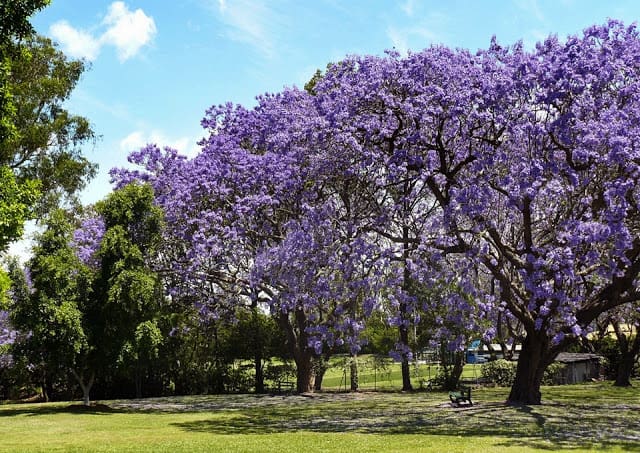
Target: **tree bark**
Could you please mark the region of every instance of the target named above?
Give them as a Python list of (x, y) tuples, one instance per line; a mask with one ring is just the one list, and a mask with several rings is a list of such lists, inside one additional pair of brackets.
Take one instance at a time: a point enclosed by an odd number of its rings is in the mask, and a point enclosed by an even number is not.
[[(409, 358), (403, 353), (401, 357), (402, 386), (402, 391), (409, 391), (413, 390), (411, 382), (411, 374)], [(408, 329), (404, 326), (400, 326), (400, 344), (408, 346), (409, 340)]]
[(298, 393), (306, 393), (313, 392), (314, 388), (315, 374), (313, 363), (314, 354), (308, 345), (308, 337), (305, 330), (306, 326), (306, 316), (302, 310), (296, 310), (291, 320), (288, 313), (281, 313), (277, 320), (285, 332), (287, 337), (287, 342), (296, 365), (296, 389)]
[(621, 339), (621, 334), (617, 333), (619, 343), (621, 351), (620, 362), (619, 360), (614, 386), (623, 387), (627, 387), (631, 386), (631, 378), (638, 353), (640, 353), (640, 335), (637, 333), (630, 345), (629, 339), (625, 337), (623, 342)]
[(358, 363), (357, 358), (357, 354), (352, 354), (351, 358), (350, 367), (350, 390), (353, 392), (357, 392), (359, 389)]
[(255, 375), (255, 380), (254, 384), (256, 393), (260, 394), (265, 392), (263, 368), (263, 347), (262, 334), (263, 336), (258, 310), (258, 298), (257, 296), (252, 299), (251, 310), (252, 310), (253, 332), (253, 345), (254, 353)]
[(312, 355), (306, 351), (293, 357), (296, 363), (296, 387), (298, 393), (312, 393), (314, 390), (315, 375), (313, 365)]
[(540, 388), (545, 370), (553, 361), (558, 353), (550, 348), (550, 343), (549, 339), (546, 335), (539, 332), (529, 332), (524, 341), (518, 360), (515, 379), (511, 389), (510, 394), (507, 400), (509, 404), (536, 405), (541, 404), (541, 393)]
[(315, 372), (314, 391), (322, 391), (322, 382), (325, 374), (328, 368), (330, 353), (326, 352), (322, 354), (315, 358), (314, 365)]
[[(409, 250), (410, 245), (409, 240), (409, 228), (404, 224), (403, 229), (403, 292), (408, 295), (410, 282), (410, 272), (408, 266), (408, 262), (410, 253)], [(401, 322), (399, 328), (399, 339), (402, 346), (407, 349), (409, 348), (409, 333), (407, 325), (407, 303), (404, 301), (400, 301), (400, 318)], [(403, 352), (401, 357), (402, 391), (409, 391), (413, 390), (411, 382), (411, 375), (409, 357)]]
[(94, 382), (95, 378), (95, 374), (93, 371), (91, 374), (88, 381), (85, 384), (84, 378), (84, 374), (78, 374), (75, 370), (71, 370), (73, 374), (80, 386), (82, 390), (83, 394), (83, 402), (84, 406), (90, 406), (90, 391)]

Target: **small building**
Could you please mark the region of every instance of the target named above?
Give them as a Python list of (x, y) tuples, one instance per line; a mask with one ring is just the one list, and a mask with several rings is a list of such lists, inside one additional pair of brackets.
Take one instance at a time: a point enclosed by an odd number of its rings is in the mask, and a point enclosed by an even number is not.
[(601, 356), (589, 353), (567, 353), (563, 352), (558, 355), (555, 361), (564, 364), (565, 367), (559, 380), (563, 383), (570, 384), (580, 383), (599, 378), (601, 371)]
[[(492, 343), (487, 345), (478, 340), (474, 340), (465, 351), (465, 362), (471, 364), (481, 364), (491, 360), (500, 359), (504, 358), (503, 351), (501, 345)], [(522, 346), (519, 344), (514, 345), (510, 343), (507, 347), (514, 355), (516, 358)]]

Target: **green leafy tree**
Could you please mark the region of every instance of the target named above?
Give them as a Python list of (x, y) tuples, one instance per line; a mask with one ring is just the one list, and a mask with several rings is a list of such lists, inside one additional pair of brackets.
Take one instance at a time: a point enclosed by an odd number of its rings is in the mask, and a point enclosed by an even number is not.
[(16, 129), (13, 120), (15, 109), (9, 81), (12, 69), (12, 57), (19, 53), (18, 46), (19, 40), (33, 33), (33, 29), (28, 19), (33, 14), (49, 4), (50, 0), (0, 0), (0, 143), (16, 133)]
[(34, 218), (42, 218), (47, 211), (65, 201), (75, 201), (75, 196), (95, 173), (96, 167), (80, 154), (80, 146), (95, 137), (87, 118), (71, 115), (62, 105), (69, 97), (85, 68), (84, 62), (67, 59), (50, 40), (36, 35), (29, 21), (30, 16), (49, 4), (49, 0), (0, 0), (0, 183), (0, 252), (9, 244), (21, 237), (25, 221)]
[(38, 200), (36, 213), (41, 215), (53, 206), (57, 206), (66, 201), (74, 202), (76, 194), (85, 187), (88, 180), (95, 175), (96, 165), (88, 161), (81, 153), (81, 146), (95, 139), (95, 135), (87, 118), (69, 113), (62, 105), (68, 99), (86, 68), (83, 61), (68, 59), (49, 39), (35, 35), (24, 38), (19, 51), (12, 60), (9, 85), (14, 103), (13, 123), (17, 132), (0, 143), (0, 165), (6, 165), (14, 172), (17, 181), (22, 184), (32, 181), (39, 181), (42, 194)]
[(143, 395), (143, 382), (146, 374), (159, 356), (160, 347), (165, 339), (156, 320), (148, 320), (140, 323), (136, 328), (132, 340), (127, 341), (123, 346), (119, 362), (120, 365), (133, 373), (136, 389), (136, 398), (141, 398)]
[[(92, 344), (96, 345), (100, 363), (94, 362), (102, 371), (117, 364), (127, 367), (133, 367), (141, 378), (142, 367), (157, 355), (156, 350), (160, 344), (157, 321), (164, 298), (159, 276), (151, 267), (160, 245), (163, 216), (161, 210), (153, 204), (153, 191), (149, 185), (130, 184), (112, 193), (94, 207), (104, 222), (104, 233), (97, 254), (99, 265), (94, 281), (91, 305), (87, 311), (93, 324)], [(142, 383), (138, 380), (136, 387), (141, 391)]]
[[(31, 291), (26, 290), (19, 276), (15, 278), (16, 282), (11, 313), (12, 324), (19, 330), (28, 334), (17, 344), (16, 353), (28, 359), (36, 379), (41, 386), (44, 399), (49, 400), (54, 383), (67, 381), (67, 377), (76, 367), (76, 363), (80, 356), (87, 353), (88, 345), (83, 326), (83, 315), (79, 306), (81, 290), (80, 263), (69, 243), (73, 227), (65, 211), (55, 209), (46, 220), (46, 230), (37, 236), (32, 258), (28, 261), (27, 266), (31, 279)], [(12, 273), (16, 275), (15, 267)]]

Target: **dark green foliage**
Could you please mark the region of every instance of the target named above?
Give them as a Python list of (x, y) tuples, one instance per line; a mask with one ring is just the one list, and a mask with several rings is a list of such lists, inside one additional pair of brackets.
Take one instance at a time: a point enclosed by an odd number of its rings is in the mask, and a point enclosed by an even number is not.
[(69, 98), (85, 69), (83, 61), (69, 60), (49, 39), (35, 35), (26, 39), (21, 45), (21, 52), (12, 60), (11, 89), (15, 106), (14, 125), (17, 131), (11, 138), (0, 142), (0, 163), (10, 166), (20, 181), (36, 180), (41, 182), (42, 196), (37, 206), (40, 214), (66, 200), (74, 202), (76, 194), (85, 187), (88, 180), (95, 175), (96, 165), (89, 162), (81, 153), (81, 146), (95, 138), (94, 133), (87, 119), (70, 113), (63, 107), (63, 103)]
[(80, 263), (69, 243), (74, 226), (69, 219), (67, 213), (61, 210), (54, 210), (46, 220), (46, 230), (37, 237), (32, 257), (26, 264), (31, 277), (31, 289), (27, 288), (25, 277), (15, 263), (10, 266), (10, 271), (13, 282), (12, 293), (11, 320), (14, 327), (22, 332), (29, 332), (14, 346), (14, 353), (18, 358), (23, 357), (31, 364), (34, 382), (42, 386), (43, 396), (48, 399), (55, 385), (66, 387), (69, 370), (74, 368), (79, 357), (87, 352), (88, 346), (83, 324), (83, 316), (80, 305), (83, 285), (81, 281)]
[(30, 16), (50, 3), (50, 0), (0, 0), (0, 43), (5, 44), (14, 39), (20, 39), (32, 33), (33, 29), (28, 20)]
[(33, 205), (37, 200), (39, 193), (39, 184), (35, 181), (28, 180), (23, 183), (17, 182), (11, 170), (6, 166), (0, 165), (0, 252), (4, 251), (9, 244), (22, 236), (24, 228), (24, 222), (33, 216)]
[(84, 62), (69, 60), (46, 38), (35, 35), (28, 17), (50, 3), (46, 0), (0, 0), (0, 220), (0, 251), (22, 235), (24, 222), (33, 218), (43, 218), (47, 211), (66, 202), (75, 203), (77, 194), (95, 174), (96, 167), (81, 155), (80, 146), (95, 137), (87, 118), (72, 115), (63, 108), (63, 104), (69, 97), (85, 68)]
[(12, 72), (12, 57), (20, 53), (18, 46), (18, 41), (32, 34), (33, 28), (28, 20), (31, 15), (49, 4), (49, 0), (0, 0), (0, 143), (4, 142), (9, 138), (14, 136), (17, 132), (14, 123), (15, 107), (9, 80)]
[(134, 370), (137, 396), (141, 396), (143, 375), (147, 373), (151, 360), (157, 357), (162, 339), (158, 323), (163, 300), (162, 288), (159, 276), (151, 267), (161, 239), (162, 213), (153, 203), (153, 190), (147, 185), (130, 184), (114, 192), (96, 205), (96, 210), (104, 220), (105, 231), (98, 253), (100, 266), (95, 275), (93, 297), (90, 301), (89, 311), (94, 326), (92, 340), (96, 352), (94, 366), (104, 373), (116, 365), (123, 369)]
[(398, 336), (397, 329), (389, 326), (381, 316), (375, 315), (368, 319), (363, 334), (363, 338), (367, 341), (363, 348), (363, 353), (381, 354), (385, 355), (394, 348)]

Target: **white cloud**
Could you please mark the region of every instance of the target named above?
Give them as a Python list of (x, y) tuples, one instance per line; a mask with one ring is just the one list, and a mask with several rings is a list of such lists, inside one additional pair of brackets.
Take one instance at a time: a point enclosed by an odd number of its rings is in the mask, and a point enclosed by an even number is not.
[(248, 44), (265, 56), (269, 58), (274, 56), (276, 30), (281, 26), (281, 19), (277, 13), (266, 4), (265, 0), (217, 0), (217, 13), (221, 20), (227, 25), (226, 37), (232, 40)]
[(153, 18), (148, 16), (140, 9), (131, 12), (123, 2), (118, 1), (111, 4), (109, 11), (103, 22), (108, 27), (106, 32), (101, 36), (101, 42), (105, 44), (111, 44), (116, 47), (120, 61), (124, 61), (136, 55), (141, 48), (150, 43), (157, 31)]
[(121, 140), (119, 144), (121, 150), (127, 153), (137, 150), (149, 144), (155, 144), (161, 147), (170, 147), (175, 149), (182, 154), (192, 157), (196, 155), (200, 149), (196, 142), (200, 140), (192, 137), (184, 136), (176, 138), (167, 136), (163, 131), (156, 130), (146, 131), (138, 130), (131, 133)]
[(135, 56), (145, 46), (149, 44), (157, 33), (157, 29), (153, 18), (146, 15), (142, 9), (130, 10), (124, 2), (116, 1), (110, 5), (107, 13), (98, 28), (104, 30), (96, 36), (86, 31), (75, 28), (65, 21), (54, 23), (50, 28), (50, 35), (60, 43), (64, 51), (73, 57), (85, 58), (91, 61), (96, 59), (103, 46), (112, 46), (116, 49), (119, 60), (123, 62)]
[(101, 43), (89, 33), (82, 30), (76, 29), (70, 25), (65, 21), (60, 21), (50, 26), (50, 33), (53, 39), (60, 43), (66, 54), (75, 58), (84, 58), (90, 61), (95, 60), (100, 50)]

